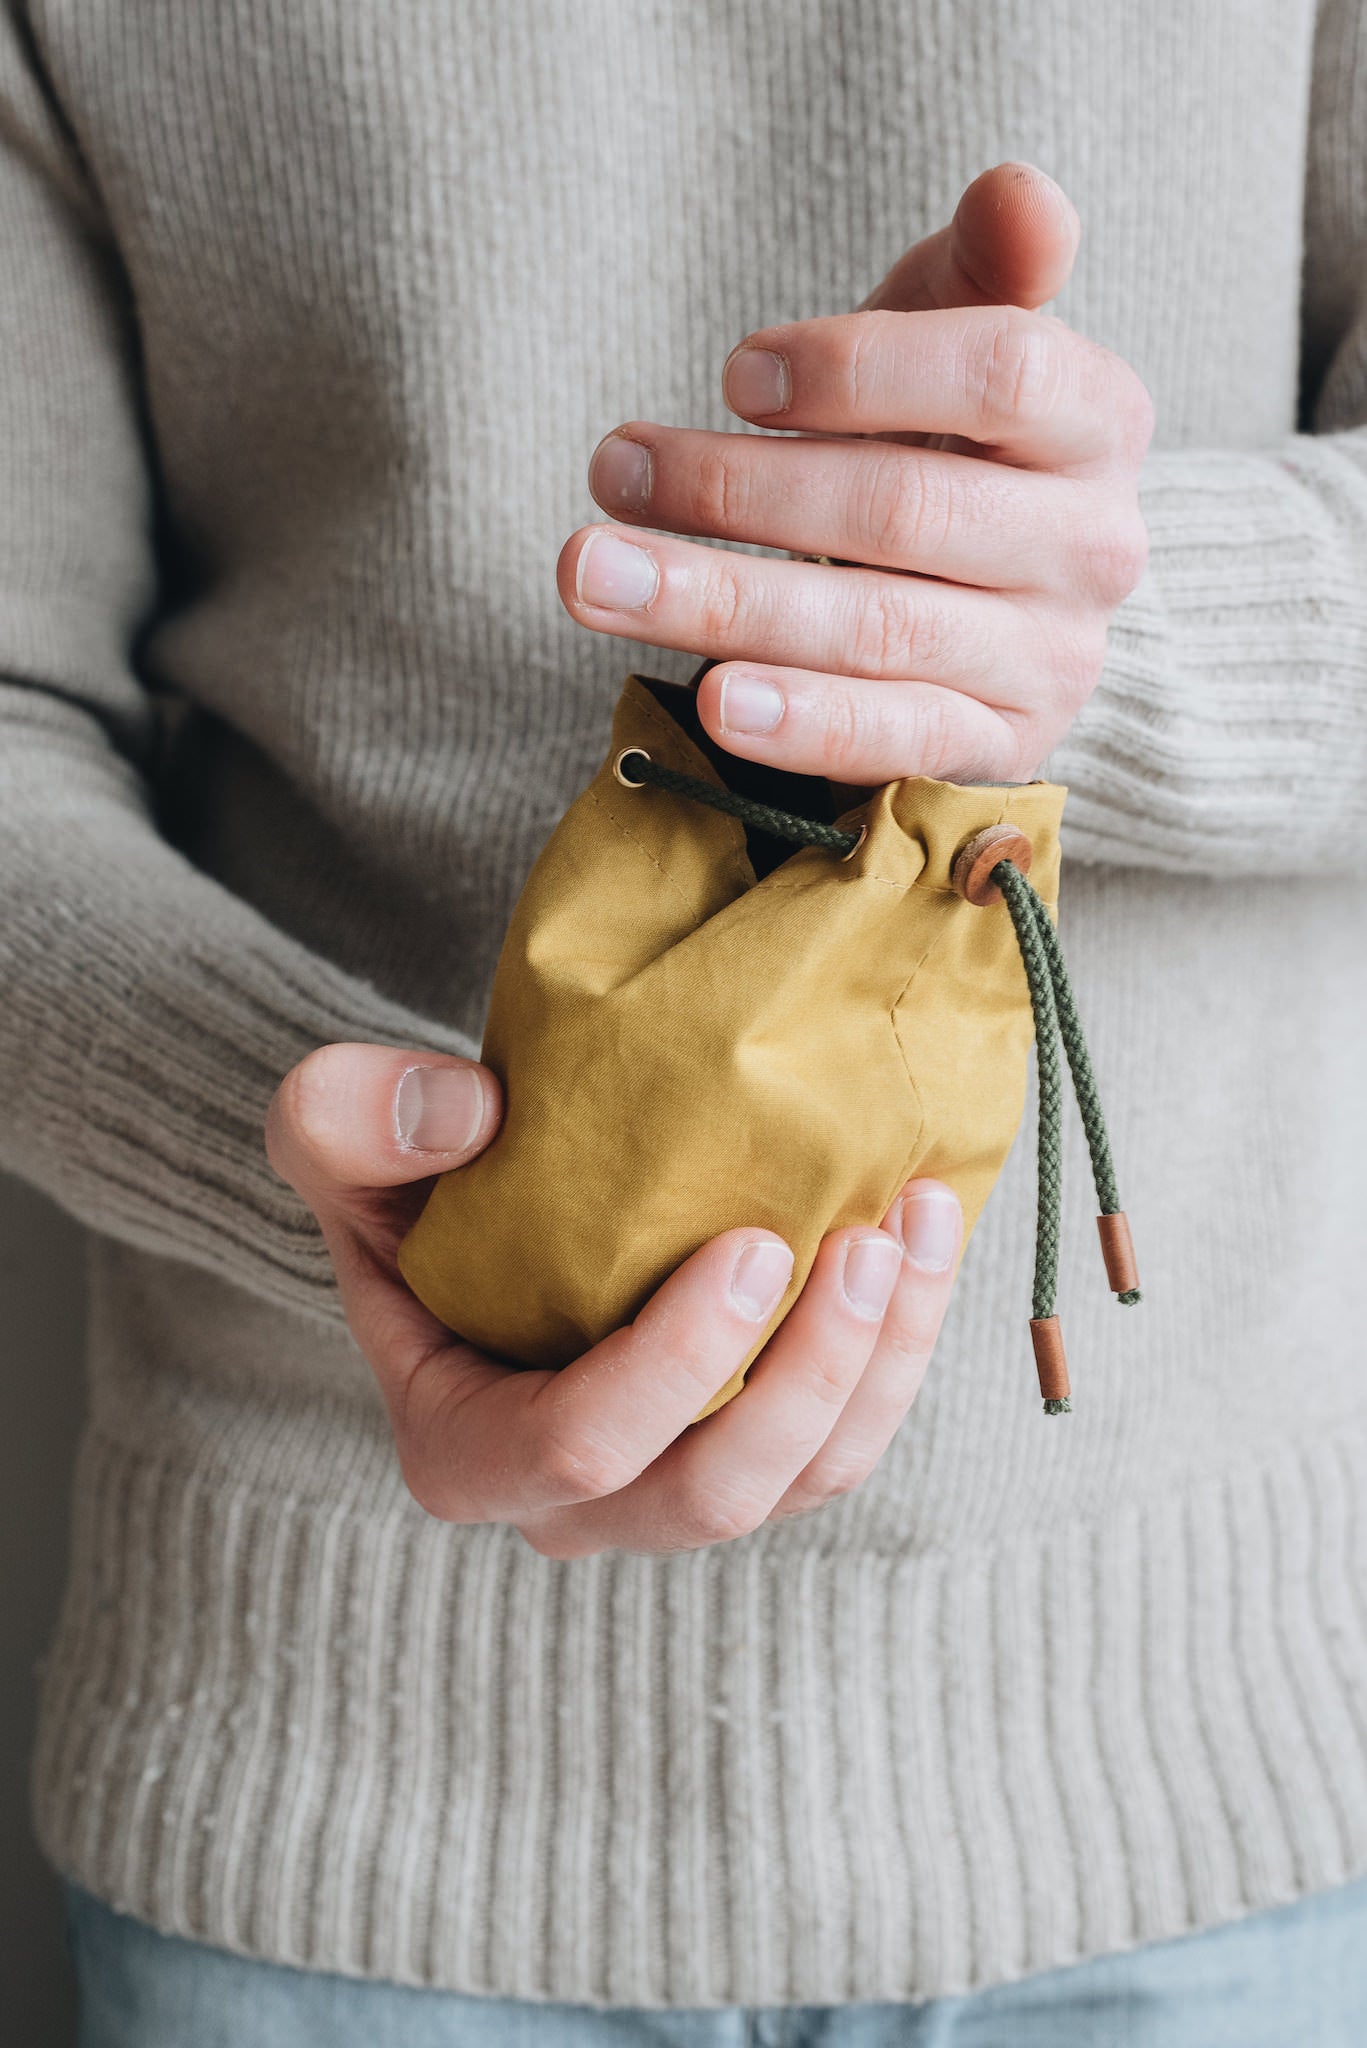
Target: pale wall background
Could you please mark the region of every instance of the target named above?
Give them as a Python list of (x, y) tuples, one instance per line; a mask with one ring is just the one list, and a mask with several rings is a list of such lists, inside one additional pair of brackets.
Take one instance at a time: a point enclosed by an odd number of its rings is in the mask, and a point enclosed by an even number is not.
[(29, 1189), (0, 1174), (0, 2038), (7, 2048), (68, 2048), (74, 2037), (74, 2003), (65, 1949), (58, 1886), (34, 1845), (29, 1818), (28, 1771), (34, 1720), (37, 1663), (55, 1619), (65, 1558), (71, 1463), (84, 1401), (82, 1360), (84, 1317), (82, 1273), (83, 1232), (73, 1222)]

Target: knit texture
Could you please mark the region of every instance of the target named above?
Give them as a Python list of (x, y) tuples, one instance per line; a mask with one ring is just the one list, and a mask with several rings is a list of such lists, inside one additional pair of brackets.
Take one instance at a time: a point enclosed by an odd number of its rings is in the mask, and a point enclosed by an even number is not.
[[(49, 1855), (84, 1886), (164, 1928), (286, 1962), (509, 1996), (648, 2005), (914, 1999), (972, 1987), (1248, 1914), (1367, 1869), (1367, 1421), (1360, 1328), (1367, 968), (1360, 852), (1367, 770), (1367, 38), (1351, 0), (1041, 0), (1029, 9), (931, 0), (576, 0), (467, 9), (411, 0), (35, 0), (0, 8), (0, 987), (0, 1157), (91, 1226), (91, 1391), (69, 1591), (46, 1672), (36, 1811)], [(1017, 1146), (971, 1247), (925, 1392), (870, 1480), (821, 1512), (694, 1555), (542, 1560), (510, 1529), (440, 1527), (407, 1498), (314, 1221), (265, 1161), (260, 1123), (279, 1076), (320, 1041), (474, 1048), (501, 934), (537, 848), (600, 758), (623, 673), (694, 666), (577, 630), (554, 595), (556, 551), (591, 508), (584, 467), (599, 435), (631, 416), (723, 428), (720, 363), (751, 328), (852, 307), (983, 166), (1010, 156), (1044, 164), (1078, 202), (1086, 238), (1058, 313), (1135, 364), (1160, 421), (1143, 488), (1151, 567), (1115, 620), (1102, 687), (1041, 773), (1071, 786), (1060, 923), (1146, 1279), (1143, 1310), (1117, 1315), (1099, 1266), (1082, 1135), (1065, 1124), (1060, 1280), (1077, 1412), (1045, 1422), (1028, 1356), (1032, 1145)]]

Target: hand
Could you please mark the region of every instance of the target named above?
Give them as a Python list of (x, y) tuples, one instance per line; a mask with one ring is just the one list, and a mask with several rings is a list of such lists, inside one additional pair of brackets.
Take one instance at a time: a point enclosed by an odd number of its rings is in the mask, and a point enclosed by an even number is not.
[[(1070, 271), (1080, 225), (1053, 181), (1024, 165), (985, 172), (964, 194), (951, 226), (910, 249), (859, 312), (764, 329), (749, 336), (726, 362), (722, 386), (733, 413), (767, 427), (804, 430), (789, 438), (683, 430), (632, 420), (601, 442), (589, 466), (592, 495), (620, 524), (580, 528), (564, 546), (557, 571), (561, 598), (575, 618), (593, 630), (718, 658), (699, 688), (699, 715), (716, 741), (743, 757), (861, 787), (916, 773), (962, 782), (1030, 780), (1081, 709), (1102, 673), (1109, 615), (1142, 576), (1147, 550), (1136, 485), (1154, 419), (1142, 382), (1117, 356), (1033, 309), (1057, 292)], [(839, 567), (753, 556), (627, 530), (648, 524), (667, 533), (707, 535), (870, 566)]]
[(447, 1056), (341, 1042), (315, 1050), (285, 1076), (267, 1112), (266, 1147), (271, 1164), (315, 1212), (331, 1253), (349, 1326), (379, 1382), (407, 1487), (433, 1516), (456, 1523), (508, 1522), (543, 1556), (566, 1560), (604, 1550), (679, 1551), (732, 1539), (770, 1520), (806, 1512), (858, 1485), (874, 1467), (918, 1392), (947, 1304), (962, 1225), (957, 1198), (939, 1181), (910, 1182), (878, 1231), (854, 1226), (826, 1237), (804, 1291), (750, 1371), (741, 1394), (691, 1429), (692, 1418), (738, 1367), (789, 1281), (793, 1257), (780, 1238), (762, 1229), (734, 1229), (704, 1246), (669, 1278), (636, 1319), (559, 1372), (504, 1367), (464, 1343), (422, 1307), (401, 1278), (393, 1255), (438, 1173), (465, 1163), (490, 1143), (502, 1115), (499, 1085), (488, 1069)]

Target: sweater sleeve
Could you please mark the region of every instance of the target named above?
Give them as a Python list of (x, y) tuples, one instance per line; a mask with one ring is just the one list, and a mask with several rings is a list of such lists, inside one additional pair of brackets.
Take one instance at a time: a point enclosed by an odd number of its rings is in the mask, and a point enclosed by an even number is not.
[(330, 1261), (312, 1214), (274, 1174), (263, 1151), (263, 1114), (281, 1075), (314, 1045), (343, 1038), (471, 1052), (458, 1033), (409, 1012), (298, 943), (193, 867), (158, 833), (149, 772), (158, 740), (158, 704), (138, 678), (132, 650), (158, 599), (152, 479), (139, 399), (136, 324), (128, 290), (80, 161), (9, 5), (0, 9), (0, 570), (0, 1166), (33, 1182), (97, 1231), (201, 1266), (279, 1304), (331, 1323), (342, 1319)]
[(1361, 0), (1322, 0), (1309, 111), (1302, 317), (1302, 431), (1262, 451), (1160, 451), (1150, 456), (1141, 479), (1141, 501), (1152, 544), (1147, 574), (1112, 620), (1105, 671), (1093, 699), (1040, 772), (1070, 786), (1063, 844), (1075, 859), (1221, 876), (1268, 872), (1269, 853), (1283, 874), (1308, 873), (1343, 853), (1351, 827), (1367, 821), (1367, 9)]

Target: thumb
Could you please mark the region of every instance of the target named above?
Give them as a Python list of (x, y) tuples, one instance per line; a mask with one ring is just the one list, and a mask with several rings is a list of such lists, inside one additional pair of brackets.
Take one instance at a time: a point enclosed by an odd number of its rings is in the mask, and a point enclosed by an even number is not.
[(266, 1152), (273, 1169), (313, 1206), (342, 1202), (360, 1192), (402, 1186), (462, 1165), (489, 1145), (502, 1117), (502, 1092), (495, 1074), (476, 1062), (438, 1053), (342, 1042), (317, 1047), (284, 1076), (268, 1108), (265, 1129)]
[(1069, 199), (1051, 177), (1028, 163), (1007, 162), (984, 172), (965, 189), (951, 223), (907, 250), (858, 310), (918, 311), (1006, 303), (1033, 310), (1058, 294), (1070, 275), (1081, 232), (1080, 218)]

